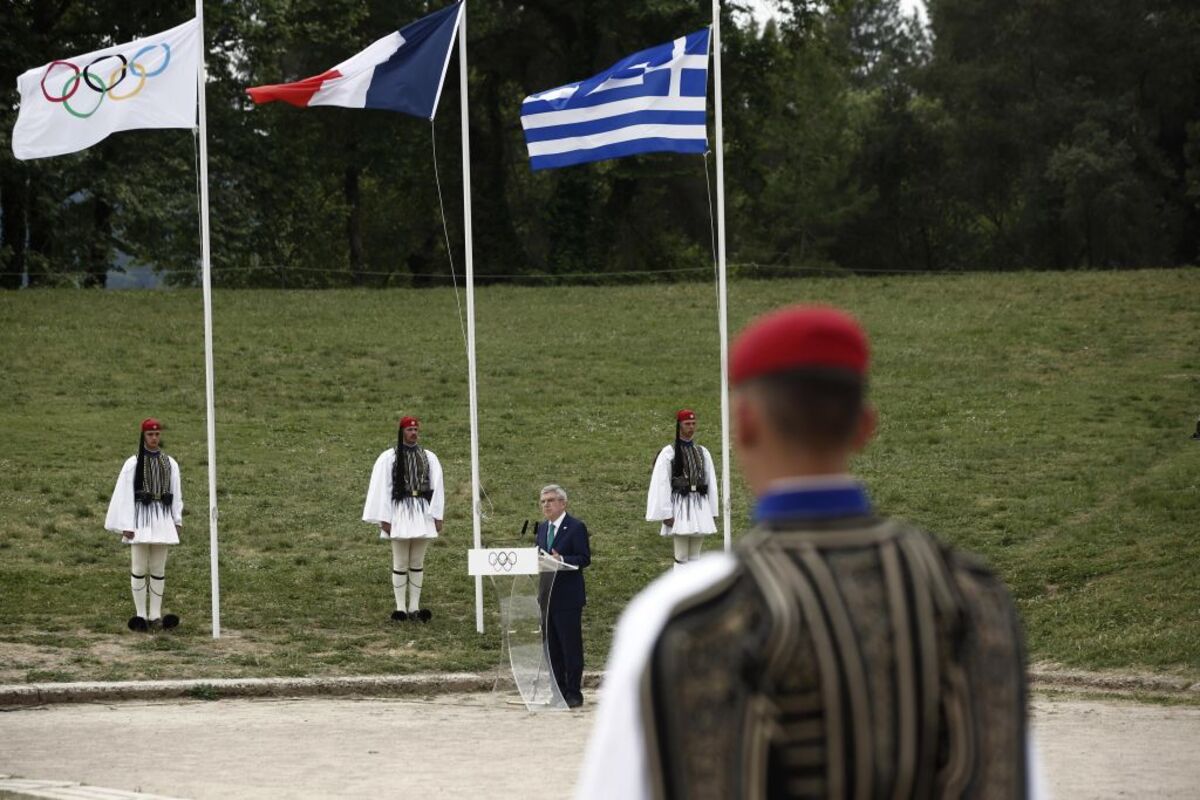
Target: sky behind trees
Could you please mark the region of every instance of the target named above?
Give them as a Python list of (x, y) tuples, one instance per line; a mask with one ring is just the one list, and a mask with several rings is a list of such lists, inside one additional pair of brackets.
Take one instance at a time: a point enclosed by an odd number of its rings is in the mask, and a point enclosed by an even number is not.
[[(753, 16), (761, 23), (772, 17), (779, 18), (781, 14), (778, 4), (773, 0), (745, 0), (745, 4), (751, 7)], [(920, 15), (922, 20), (927, 20), (925, 0), (899, 0), (900, 9), (907, 15), (915, 11)]]

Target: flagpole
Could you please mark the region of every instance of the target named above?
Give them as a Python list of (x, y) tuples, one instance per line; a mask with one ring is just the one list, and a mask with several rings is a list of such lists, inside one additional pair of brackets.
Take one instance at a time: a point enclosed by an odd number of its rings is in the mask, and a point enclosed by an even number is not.
[(212, 321), (211, 274), (209, 221), (208, 174), (205, 89), (206, 81), (203, 11), (203, 0), (196, 0), (195, 6), (200, 38), (198, 74), (198, 98), (201, 242), (204, 327), (206, 400), (207, 454), (209, 503), (210, 561), (212, 616), (212, 638), (220, 639), (220, 601), (218, 547), (218, 518), (216, 484), (215, 414)]
[(721, 377), (722, 480), (722, 514), (724, 545), (726, 551), (731, 550), (730, 465), (732, 455), (730, 436), (727, 293), (726, 276), (726, 249), (723, 138), (721, 53), (720, 26), (720, 0), (713, 0), (712, 43), (714, 58), (715, 127), (716, 147), (717, 220), (719, 322)]
[[(466, 283), (469, 390), (469, 412), (470, 420), (473, 545), (476, 550), (482, 547), (481, 536), (480, 478), (476, 362), (471, 199), (470, 148), (469, 134), (466, 0), (463, 0), (463, 8), (460, 20), (458, 34), (460, 73), (460, 102), (464, 212), (465, 261)], [(477, 632), (484, 633), (482, 574), (475, 577), (475, 603)]]

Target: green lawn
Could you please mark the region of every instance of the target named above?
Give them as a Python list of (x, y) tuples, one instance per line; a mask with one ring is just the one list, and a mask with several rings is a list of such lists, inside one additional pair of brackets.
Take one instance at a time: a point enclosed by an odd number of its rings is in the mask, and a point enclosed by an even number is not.
[[(381, 673), (489, 668), (500, 658), (497, 634), (477, 635), (465, 555), (471, 541), (466, 359), (454, 294), (447, 291), (218, 292), (214, 297), (223, 638), (210, 639), (202, 316), (200, 293), (45, 291), (0, 296), (0, 681)], [(873, 396), (882, 411), (879, 437), (857, 463), (882, 511), (919, 522), (991, 559), (1018, 596), (1034, 658), (1087, 668), (1132, 668), (1200, 674), (1200, 442), (1190, 439), (1200, 407), (1200, 270), (1121, 273), (1032, 274), (738, 282), (729, 287), (733, 328), (766, 309), (798, 300), (834, 302), (858, 313), (875, 340)], [(601, 669), (615, 619), (631, 595), (671, 564), (668, 547), (642, 518), (652, 456), (672, 435), (674, 410), (686, 404), (700, 414), (700, 439), (719, 455), (719, 378), (715, 294), (711, 285), (596, 288), (484, 288), (477, 295), (482, 475), (487, 494), (485, 542), (513, 542), (543, 482), (562, 482), (593, 536), (585, 637), (589, 669)], [(127, 551), (101, 527), (118, 468), (136, 446), (138, 420), (150, 414), (166, 422), (165, 448), (181, 462), (187, 507), (184, 540), (168, 564), (167, 607), (185, 620), (174, 636), (131, 635)], [(440, 455), (447, 473), (447, 528), (427, 557), (424, 603), (436, 616), (429, 626), (392, 626), (389, 550), (359, 518), (373, 459), (394, 441), (395, 421), (404, 412), (422, 417), (425, 444)], [(744, 533), (750, 501), (735, 474), (734, 528)]]

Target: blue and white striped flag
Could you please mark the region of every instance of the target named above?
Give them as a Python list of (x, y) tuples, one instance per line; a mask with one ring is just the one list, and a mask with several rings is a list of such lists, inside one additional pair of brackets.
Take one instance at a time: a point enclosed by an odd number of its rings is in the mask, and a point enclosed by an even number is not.
[(704, 153), (707, 149), (706, 120), (707, 69), (710, 32), (708, 28), (629, 56), (589, 79), (528, 96), (522, 104), (521, 118), (533, 170), (554, 168), (648, 152)]

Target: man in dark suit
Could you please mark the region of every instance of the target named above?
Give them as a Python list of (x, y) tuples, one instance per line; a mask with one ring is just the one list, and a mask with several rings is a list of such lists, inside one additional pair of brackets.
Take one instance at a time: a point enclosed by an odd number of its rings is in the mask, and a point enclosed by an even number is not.
[(546, 520), (538, 524), (536, 532), (537, 544), (544, 552), (578, 569), (543, 573), (539, 601), (544, 619), (543, 629), (551, 666), (563, 697), (570, 708), (582, 706), (581, 682), (583, 670), (582, 611), (587, 599), (582, 570), (590, 564), (590, 551), (587, 527), (583, 522), (566, 513), (567, 494), (561, 486), (550, 484), (540, 491), (540, 507)]

